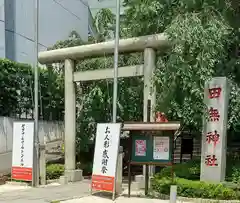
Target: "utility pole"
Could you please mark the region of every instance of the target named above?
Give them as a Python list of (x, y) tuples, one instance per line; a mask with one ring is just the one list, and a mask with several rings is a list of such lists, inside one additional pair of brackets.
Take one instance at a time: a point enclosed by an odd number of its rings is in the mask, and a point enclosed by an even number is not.
[(112, 117), (113, 123), (116, 123), (117, 117), (117, 103), (118, 85), (118, 68), (119, 46), (119, 38), (120, 20), (120, 0), (116, 0), (116, 17), (115, 40), (114, 58), (114, 75), (113, 92), (113, 119)]
[(33, 154), (33, 176), (32, 183), (33, 187), (38, 187), (39, 185), (39, 123), (38, 119), (39, 115), (38, 106), (39, 94), (38, 96), (39, 81), (38, 62), (38, 52), (39, 24), (39, 0), (34, 0), (34, 14), (35, 12), (34, 21), (34, 51), (35, 57), (33, 65), (34, 71), (34, 144), (33, 149), (34, 147)]

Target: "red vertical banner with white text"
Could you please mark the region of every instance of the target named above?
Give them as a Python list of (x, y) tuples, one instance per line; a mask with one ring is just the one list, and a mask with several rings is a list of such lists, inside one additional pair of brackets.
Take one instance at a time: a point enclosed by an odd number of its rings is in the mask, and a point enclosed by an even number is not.
[(203, 120), (202, 146), (201, 157), (201, 181), (219, 182), (224, 181), (225, 177), (226, 160), (227, 124), (228, 105), (229, 95), (229, 87), (228, 82), (226, 77), (215, 77), (210, 81), (205, 83), (204, 102), (206, 109)]

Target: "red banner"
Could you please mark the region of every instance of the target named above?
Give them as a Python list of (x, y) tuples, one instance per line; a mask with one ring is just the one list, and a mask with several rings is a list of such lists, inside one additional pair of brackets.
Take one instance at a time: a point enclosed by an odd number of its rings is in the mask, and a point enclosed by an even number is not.
[(92, 175), (92, 189), (100, 191), (104, 191), (113, 192), (114, 188), (114, 177), (111, 177), (99, 175)]
[(12, 167), (12, 179), (19, 180), (28, 181), (32, 181), (32, 168), (20, 167)]

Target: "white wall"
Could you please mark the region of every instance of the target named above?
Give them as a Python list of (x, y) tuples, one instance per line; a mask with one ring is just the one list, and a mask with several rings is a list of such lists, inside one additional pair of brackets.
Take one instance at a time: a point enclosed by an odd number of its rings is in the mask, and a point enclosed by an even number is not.
[[(13, 132), (13, 121), (17, 119), (15, 119), (10, 118), (6, 117), (0, 117), (0, 173), (5, 173), (10, 172), (11, 167), (12, 153)], [(63, 122), (44, 122), (40, 121), (39, 124), (39, 139), (42, 140), (44, 139), (46, 143), (57, 141), (55, 142), (62, 142), (64, 135), (64, 127)], [(50, 157), (53, 158), (55, 157)]]
[(4, 0), (0, 0), (0, 57), (5, 57), (5, 13)]

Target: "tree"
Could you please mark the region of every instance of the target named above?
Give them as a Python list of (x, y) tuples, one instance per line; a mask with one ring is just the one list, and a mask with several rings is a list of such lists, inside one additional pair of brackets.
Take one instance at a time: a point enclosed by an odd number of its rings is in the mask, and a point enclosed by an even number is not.
[[(1, 88), (0, 97), (0, 115), (5, 116), (29, 118), (33, 118), (34, 100), (34, 83), (33, 70), (31, 66), (26, 64), (17, 63), (3, 58), (0, 62), (0, 84)], [(64, 108), (63, 97), (63, 83), (62, 79), (59, 75), (54, 72), (50, 73), (47, 69), (39, 68), (39, 86), (40, 84), (39, 93), (39, 107), (41, 119), (48, 120), (63, 120), (63, 112)]]
[[(31, 71), (30, 66), (23, 64), (19, 64), (6, 59), (2, 59), (1, 61), (0, 59), (0, 85), (1, 89), (0, 94), (0, 110), (1, 116), (10, 116), (18, 114), (21, 114), (24, 109), (28, 109), (31, 105), (31, 100), (26, 99), (26, 97), (30, 99), (31, 99), (30, 91)], [(23, 101), (21, 98), (20, 100), (22, 94)]]
[(232, 86), (229, 113), (229, 128), (236, 129), (239, 124), (239, 102), (240, 96), (239, 81), (239, 20), (240, 14), (238, 1), (228, 1), (224, 0), (216, 1), (198, 0), (194, 1), (174, 0), (169, 0), (165, 1), (159, 0), (148, 1), (140, 0), (125, 0), (126, 9), (125, 20), (125, 25), (132, 34), (134, 36), (164, 32), (168, 35), (173, 45), (172, 49), (168, 53), (158, 56), (157, 69), (155, 75), (155, 80), (158, 90), (157, 110), (166, 112), (171, 119), (183, 121), (184, 125), (193, 128), (198, 131), (201, 131), (202, 113), (204, 108), (203, 103), (203, 88), (204, 82), (215, 76), (226, 76), (230, 79)]
[[(180, 120), (187, 129), (193, 129), (200, 132), (204, 107), (203, 102), (203, 88), (204, 82), (210, 79), (214, 76), (226, 76), (230, 79), (232, 86), (229, 113), (229, 128), (236, 131), (239, 125), (240, 116), (238, 112), (240, 110), (239, 47), (239, 6), (237, 2), (224, 0), (217, 1), (195, 0), (197, 1), (174, 0), (166, 0), (168, 1), (156, 0), (149, 1), (141, 0), (125, 0), (124, 4), (126, 8), (121, 26), (121, 37), (130, 37), (164, 32), (168, 35), (169, 39), (172, 43), (172, 47), (168, 52), (163, 54), (160, 51), (157, 55), (157, 67), (154, 79), (158, 93), (156, 110), (164, 111), (171, 120)], [(84, 150), (87, 143), (91, 143), (94, 139), (96, 122), (107, 122), (111, 120), (112, 95), (112, 80), (105, 80), (85, 83), (80, 85), (81, 89), (78, 93), (77, 97), (78, 115), (77, 121), (78, 135), (78, 139), (77, 143), (82, 145), (79, 149)], [(138, 78), (131, 79), (119, 79), (118, 110), (118, 121), (124, 121), (133, 120), (138, 121), (142, 121), (142, 90), (143, 84), (142, 79)], [(95, 21), (102, 36), (101, 41), (105, 39), (108, 40), (114, 24), (114, 15), (109, 13), (109, 10), (102, 10), (97, 15)], [(88, 59), (77, 62), (77, 69), (81, 71), (113, 67), (113, 57), (102, 57), (100, 58)], [(119, 62), (119, 66), (123, 66), (143, 63), (142, 54), (126, 54), (120, 56)], [(70, 42), (68, 41), (63, 43), (65, 48)]]

